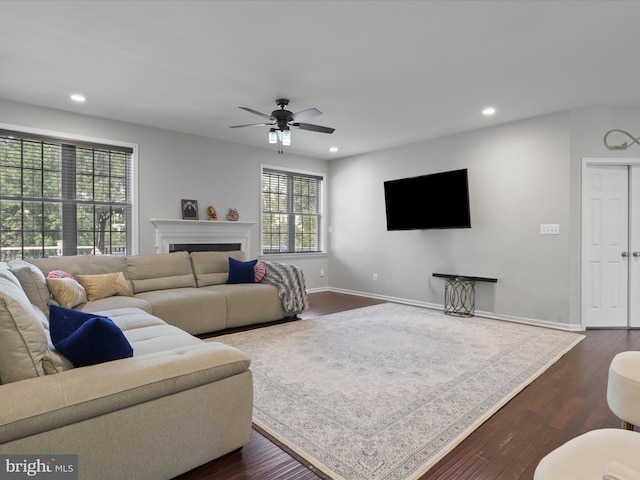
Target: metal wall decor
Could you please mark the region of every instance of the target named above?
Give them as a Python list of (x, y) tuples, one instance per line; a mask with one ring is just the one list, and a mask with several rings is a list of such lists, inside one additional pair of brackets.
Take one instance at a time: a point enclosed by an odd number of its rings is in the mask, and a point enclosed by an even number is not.
[[(634, 138), (632, 135), (625, 131), (617, 129), (614, 129), (607, 132), (604, 137), (604, 144), (608, 150), (627, 150), (628, 147), (634, 144), (640, 145), (640, 137)], [(628, 137), (631, 141), (631, 143), (626, 141), (618, 145), (610, 145), (607, 140), (607, 137), (614, 132), (620, 133)]]

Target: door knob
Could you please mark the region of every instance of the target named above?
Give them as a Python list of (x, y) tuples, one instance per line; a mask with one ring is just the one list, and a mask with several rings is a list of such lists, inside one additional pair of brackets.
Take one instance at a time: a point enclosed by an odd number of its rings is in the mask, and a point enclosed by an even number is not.
[(625, 251), (624, 250), (621, 254), (622, 257), (629, 257), (629, 253)]
[(640, 253), (639, 251), (635, 251), (631, 254), (635, 257), (640, 257)]

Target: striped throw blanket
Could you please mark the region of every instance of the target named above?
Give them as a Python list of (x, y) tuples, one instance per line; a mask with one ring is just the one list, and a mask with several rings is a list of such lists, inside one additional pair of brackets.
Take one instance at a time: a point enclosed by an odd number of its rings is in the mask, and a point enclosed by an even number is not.
[(266, 269), (266, 273), (261, 281), (276, 286), (278, 290), (278, 294), (284, 308), (287, 313), (295, 314), (300, 313), (308, 309), (308, 300), (304, 278), (302, 270), (298, 267), (293, 265), (274, 262), (262, 261)]

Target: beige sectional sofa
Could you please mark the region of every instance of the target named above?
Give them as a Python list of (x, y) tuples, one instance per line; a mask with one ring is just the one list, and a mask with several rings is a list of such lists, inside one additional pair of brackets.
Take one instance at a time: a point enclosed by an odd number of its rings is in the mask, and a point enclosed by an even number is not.
[[(52, 270), (62, 270), (73, 276), (104, 274), (121, 271), (131, 287), (132, 296), (115, 295), (74, 306), (78, 310), (93, 312), (124, 307), (140, 308), (185, 331), (194, 335), (276, 320), (295, 315), (298, 311), (285, 311), (275, 286), (263, 283), (226, 284), (229, 270), (229, 257), (241, 261), (245, 260), (243, 251), (225, 252), (176, 252), (167, 254), (120, 256), (75, 256), (34, 259), (28, 260), (46, 274)], [(42, 284), (25, 289), (36, 305), (48, 300), (49, 291), (37, 292), (37, 288), (43, 289)], [(15, 269), (20, 263), (8, 262)]]
[[(280, 318), (287, 315), (278, 299), (278, 289), (271, 284), (226, 284), (229, 252), (202, 252), (195, 254), (179, 253), (163, 255), (116, 257), (76, 257), (41, 259), (28, 266), (21, 262), (0, 265), (0, 454), (78, 455), (80, 479), (169, 479), (244, 446), (250, 437), (253, 402), (253, 387), (250, 359), (237, 349), (218, 342), (205, 342), (186, 332), (199, 333)], [(52, 345), (48, 304), (53, 302), (47, 290), (43, 289), (44, 274), (56, 268), (74, 276), (122, 273), (131, 291), (83, 302), (75, 306), (79, 310), (108, 317), (117, 325), (133, 349), (134, 356), (77, 368)], [(240, 251), (230, 254), (242, 259)]]

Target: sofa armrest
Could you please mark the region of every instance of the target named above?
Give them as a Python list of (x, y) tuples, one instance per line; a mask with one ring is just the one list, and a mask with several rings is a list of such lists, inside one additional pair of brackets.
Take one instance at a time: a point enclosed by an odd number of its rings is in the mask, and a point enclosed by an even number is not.
[(33, 378), (0, 386), (0, 444), (70, 424), (147, 401), (217, 381), (247, 371), (251, 361), (240, 351), (230, 346), (215, 342), (204, 342), (163, 352), (145, 355), (74, 369), (48, 376)]

